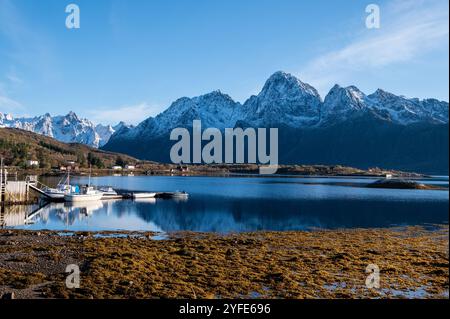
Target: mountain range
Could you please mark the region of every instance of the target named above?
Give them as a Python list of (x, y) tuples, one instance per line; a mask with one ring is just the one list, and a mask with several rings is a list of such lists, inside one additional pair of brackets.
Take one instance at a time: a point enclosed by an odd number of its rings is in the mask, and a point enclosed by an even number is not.
[(124, 153), (142, 159), (170, 163), (170, 149), (174, 142), (169, 139), (170, 131), (176, 127), (192, 128), (193, 120), (202, 120), (202, 128), (213, 127), (220, 129), (238, 127), (277, 127), (279, 131), (279, 164), (304, 164), (345, 165), (364, 169), (377, 166), (388, 169), (397, 169), (431, 173), (448, 174), (448, 133), (449, 107), (448, 102), (430, 99), (407, 98), (378, 89), (374, 93), (367, 95), (354, 86), (344, 87), (335, 84), (323, 100), (315, 88), (290, 74), (280, 71), (273, 74), (265, 83), (260, 93), (252, 96), (242, 104), (218, 90), (193, 98), (183, 97), (172, 103), (166, 110), (155, 117), (149, 117), (136, 126), (129, 126), (122, 122), (114, 126), (100, 124), (96, 125), (86, 119), (81, 119), (73, 111), (64, 116), (45, 115), (29, 118), (15, 118), (8, 114), (0, 113), (0, 127), (19, 128), (52, 137), (63, 142), (80, 143), (110, 151)]
[(79, 118), (73, 111), (64, 116), (52, 116), (48, 113), (43, 115), (30, 118), (15, 118), (10, 114), (4, 114), (0, 112), (0, 127), (18, 128), (47, 136), (52, 137), (59, 141), (67, 143), (80, 143), (97, 148), (105, 145), (114, 132), (126, 125), (122, 122), (114, 126), (100, 124), (96, 125), (86, 119)]
[(385, 168), (409, 170), (432, 173), (448, 173), (448, 103), (434, 99), (405, 98), (379, 89), (372, 94), (367, 95), (354, 86), (344, 87), (335, 85), (323, 100), (315, 88), (290, 74), (281, 71), (275, 73), (267, 80), (259, 94), (252, 96), (242, 104), (233, 100), (229, 95), (216, 91), (193, 98), (183, 97), (172, 103), (168, 109), (155, 117), (149, 117), (135, 127), (122, 127), (115, 131), (102, 149), (124, 153), (143, 159), (165, 162), (170, 162), (170, 149), (174, 142), (169, 140), (170, 131), (176, 127), (191, 128), (193, 120), (201, 120), (203, 128), (212, 127), (223, 129), (229, 127), (279, 127), (279, 160), (281, 164), (338, 164), (365, 168), (377, 166)]

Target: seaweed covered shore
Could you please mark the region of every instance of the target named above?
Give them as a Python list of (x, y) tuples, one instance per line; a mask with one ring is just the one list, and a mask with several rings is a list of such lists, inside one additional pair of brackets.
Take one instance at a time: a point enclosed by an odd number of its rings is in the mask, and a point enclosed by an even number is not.
[[(309, 232), (260, 232), (222, 235), (218, 234), (185, 232), (168, 234), (164, 240), (155, 240), (155, 233), (63, 233), (48, 231), (0, 230), (0, 295), (18, 298), (366, 298), (448, 298), (449, 284), (449, 225), (434, 225), (429, 227), (419, 227), (317, 231)], [(66, 288), (66, 266), (75, 263), (80, 269), (80, 288)], [(375, 264), (380, 270), (380, 288), (368, 288), (365, 283), (368, 275), (365, 270), (369, 264)]]

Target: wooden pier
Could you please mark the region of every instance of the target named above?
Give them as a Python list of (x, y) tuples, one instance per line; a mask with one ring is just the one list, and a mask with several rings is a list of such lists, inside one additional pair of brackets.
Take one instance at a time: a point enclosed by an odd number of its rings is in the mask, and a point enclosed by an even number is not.
[(30, 186), (35, 182), (33, 178), (28, 178), (24, 181), (17, 180), (17, 174), (9, 174), (7, 169), (3, 166), (3, 161), (1, 158), (0, 167), (0, 206), (9, 205), (28, 204), (36, 202), (35, 197), (31, 196), (30, 191)]
[[(49, 195), (47, 191), (48, 187), (38, 181), (37, 176), (28, 176), (23, 180), (18, 180), (18, 173), (10, 174), (7, 169), (3, 164), (3, 159), (1, 159), (0, 168), (0, 204), (1, 212), (4, 212), (4, 207), (10, 205), (22, 205), (37, 204), (39, 196), (49, 201), (62, 201), (63, 199), (56, 200)], [(148, 196), (152, 198), (169, 199), (173, 198), (178, 199), (187, 198), (188, 194), (184, 192), (154, 192), (152, 196)], [(141, 192), (121, 192), (115, 195), (104, 195), (102, 200), (117, 199), (135, 199), (137, 194), (141, 194)], [(2, 223), (2, 214), (0, 214), (0, 226)], [(143, 196), (139, 196), (139, 198), (148, 198)]]

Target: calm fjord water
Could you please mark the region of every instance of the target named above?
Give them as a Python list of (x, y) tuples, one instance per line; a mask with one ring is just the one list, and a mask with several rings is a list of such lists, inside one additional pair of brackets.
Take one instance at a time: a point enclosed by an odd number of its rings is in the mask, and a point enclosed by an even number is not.
[[(74, 205), (61, 203), (48, 205), (29, 217), (25, 225), (20, 223), (11, 226), (28, 229), (79, 230), (127, 230), (178, 231), (183, 230), (209, 232), (234, 232), (264, 230), (306, 230), (322, 228), (385, 227), (399, 225), (412, 225), (438, 223), (448, 223), (449, 191), (375, 189), (358, 187), (372, 181), (371, 179), (339, 178), (235, 177), (230, 178), (218, 177), (143, 176), (118, 177), (109, 176), (90, 179), (93, 185), (110, 185), (118, 189), (133, 191), (165, 191), (186, 190), (190, 195), (187, 201), (164, 200), (160, 199), (140, 201), (116, 200)], [(448, 177), (433, 181), (434, 184), (448, 185)], [(87, 178), (74, 178), (71, 182), (86, 183)], [(356, 186), (340, 186), (339, 183), (351, 183)]]

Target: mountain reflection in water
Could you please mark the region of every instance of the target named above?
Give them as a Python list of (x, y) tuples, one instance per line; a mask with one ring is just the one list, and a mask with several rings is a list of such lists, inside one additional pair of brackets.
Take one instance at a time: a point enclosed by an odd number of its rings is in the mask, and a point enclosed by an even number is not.
[(6, 213), (7, 226), (30, 229), (70, 230), (74, 231), (85, 230), (101, 231), (106, 230), (177, 231), (186, 230), (208, 232), (235, 232), (265, 230), (283, 231), (288, 230), (309, 230), (315, 228), (323, 228), (386, 227), (396, 225), (412, 225), (448, 222), (448, 201), (429, 201), (425, 200), (413, 201), (353, 200), (342, 199), (314, 200), (247, 198), (226, 201), (221, 197), (208, 196), (207, 200), (193, 196), (185, 201), (161, 200), (149, 199), (136, 201), (124, 200), (103, 201), (73, 204), (69, 203), (53, 203), (34, 211), (24, 205), (22, 211)]
[[(386, 227), (398, 225), (421, 225), (431, 223), (448, 223), (449, 190), (415, 190), (377, 189), (363, 187), (376, 179), (335, 177), (330, 178), (242, 177), (225, 178), (218, 177), (123, 176), (119, 177), (106, 176), (91, 178), (94, 185), (109, 185), (116, 189), (147, 191), (166, 191), (185, 190), (191, 195), (184, 201), (156, 199), (130, 200), (116, 200), (81, 203), (54, 203), (42, 208), (23, 206), (5, 207), (2, 214), (7, 227), (11, 227), (37, 230), (41, 229), (83, 231), (122, 230), (153, 231), (173, 231), (236, 232), (266, 230), (282, 231), (287, 230), (300, 230), (368, 227)], [(448, 187), (448, 176), (429, 179), (425, 183), (441, 183), (444, 187)], [(72, 181), (82, 184), (87, 182), (86, 178), (73, 177)], [(46, 185), (51, 185), (52, 180), (45, 180)], [(338, 184), (350, 184), (355, 186), (342, 186)]]

